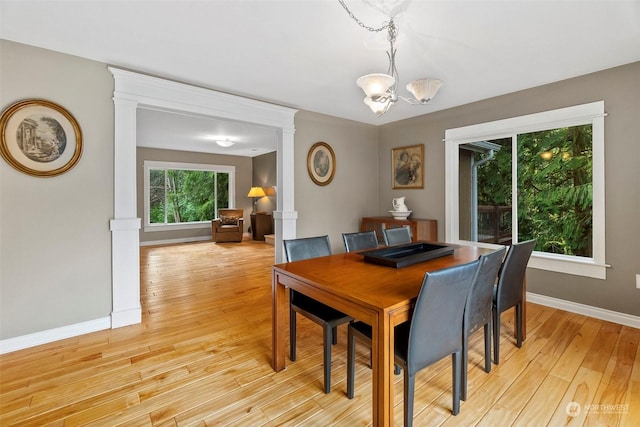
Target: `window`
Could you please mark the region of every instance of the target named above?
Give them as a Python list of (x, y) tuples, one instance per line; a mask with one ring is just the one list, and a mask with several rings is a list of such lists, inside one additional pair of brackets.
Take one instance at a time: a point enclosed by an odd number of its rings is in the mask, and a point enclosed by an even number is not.
[(536, 247), (529, 265), (532, 267), (604, 279), (606, 274), (604, 242), (604, 102), (598, 102), (552, 111), (449, 130), (445, 132), (447, 173), (446, 179), (447, 241), (470, 243), (486, 246), (536, 239)]
[(190, 164), (167, 162), (144, 161), (145, 221), (145, 231), (153, 230), (208, 227), (210, 221), (216, 217), (218, 209), (222, 208), (233, 207), (235, 167), (229, 166)]

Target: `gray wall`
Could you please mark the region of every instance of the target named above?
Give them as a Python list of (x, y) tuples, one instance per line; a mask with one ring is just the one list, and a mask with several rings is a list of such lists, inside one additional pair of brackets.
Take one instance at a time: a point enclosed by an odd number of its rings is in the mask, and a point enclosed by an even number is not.
[[(298, 212), (298, 237), (329, 234), (334, 252), (342, 251), (341, 233), (358, 230), (361, 216), (384, 214), (391, 208), (391, 198), (404, 195), (415, 216), (439, 219), (439, 235), (444, 234), (444, 145), (442, 141), (445, 129), (594, 101), (603, 99), (609, 116), (605, 120), (606, 168), (607, 262), (612, 265), (606, 281), (529, 270), (529, 289), (533, 292), (640, 316), (640, 290), (635, 289), (634, 275), (640, 272), (640, 230), (637, 218), (640, 207), (640, 177), (637, 166), (640, 155), (640, 62), (621, 67), (379, 127), (303, 111), (295, 116), (295, 207)], [(111, 252), (109, 222), (113, 214), (113, 80), (105, 64), (7, 41), (0, 40), (0, 108), (4, 109), (15, 102), (29, 98), (45, 98), (66, 107), (79, 121), (84, 137), (84, 151), (79, 163), (67, 174), (51, 178), (35, 178), (18, 172), (0, 160), (0, 340), (107, 317), (111, 311)], [(391, 147), (425, 143), (425, 189), (396, 191), (391, 189), (390, 154)], [(326, 141), (336, 153), (336, 174), (332, 183), (321, 187), (313, 183), (306, 170), (307, 153), (312, 143)], [(250, 174), (245, 183), (238, 181), (238, 202), (247, 211), (251, 203), (241, 186), (251, 186), (253, 178)]]
[[(295, 163), (294, 167), (295, 179), (295, 208), (298, 212), (297, 237), (305, 237), (328, 234), (330, 239), (333, 252), (344, 252), (341, 233), (358, 231), (361, 217), (379, 214), (377, 207), (379, 203), (378, 196), (378, 127), (310, 112), (300, 111), (295, 115)], [(307, 169), (307, 158), (308, 152), (314, 142), (324, 141), (332, 147), (336, 158), (336, 171), (332, 182), (325, 186), (318, 186), (310, 178)]]
[(105, 64), (7, 41), (0, 40), (0, 110), (16, 102), (30, 98), (46, 99), (65, 107), (78, 121), (83, 137), (83, 153), (77, 165), (65, 174), (56, 177), (38, 178), (19, 172), (0, 159), (0, 338), (4, 339), (78, 323), (108, 317), (112, 309), (111, 286), (111, 237), (109, 222), (113, 215), (114, 180), (113, 161), (113, 80)]
[[(391, 198), (401, 195), (407, 195), (407, 204), (417, 217), (435, 218), (439, 220), (439, 235), (444, 237), (445, 159), (443, 138), (446, 129), (523, 115), (596, 101), (604, 99), (607, 116), (605, 120), (606, 236), (606, 262), (611, 265), (605, 281), (532, 269), (528, 270), (528, 290), (535, 293), (638, 316), (640, 312), (640, 290), (635, 288), (635, 274), (640, 272), (640, 223), (638, 219), (640, 208), (640, 175), (638, 163), (640, 158), (640, 62), (608, 70), (470, 104), (382, 126), (380, 130), (380, 148), (379, 211), (383, 212), (388, 209)], [(426, 182), (424, 190), (391, 190), (390, 153), (392, 147), (425, 143)]]
[(253, 186), (262, 186), (268, 196), (257, 199), (257, 210), (272, 213), (276, 208), (277, 201), (276, 200), (275, 187), (277, 184), (277, 152), (273, 152), (258, 156), (257, 156), (252, 159), (253, 165)]
[[(252, 183), (252, 159), (247, 157), (188, 152), (183, 151), (155, 149), (138, 147), (136, 151), (137, 175), (137, 210), (139, 218), (144, 218), (144, 160), (222, 165), (236, 166), (235, 184), (236, 188), (235, 195), (235, 207), (244, 210), (245, 224), (245, 233), (250, 223), (249, 216), (252, 209), (252, 199), (246, 197)], [(211, 229), (209, 228), (181, 230), (145, 232), (144, 228), (140, 230), (140, 243), (149, 244), (155, 241), (161, 242), (166, 241), (194, 240), (207, 237), (211, 239)]]

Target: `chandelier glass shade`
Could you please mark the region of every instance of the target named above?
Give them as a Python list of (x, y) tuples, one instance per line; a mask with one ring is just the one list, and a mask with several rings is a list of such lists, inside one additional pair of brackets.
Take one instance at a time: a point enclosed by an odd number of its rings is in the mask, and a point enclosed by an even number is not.
[(406, 89), (413, 95), (416, 102), (420, 104), (424, 104), (431, 100), (436, 94), (440, 88), (443, 84), (442, 80), (425, 78), (412, 81), (406, 85)]
[(383, 102), (382, 100), (376, 101), (369, 97), (365, 97), (364, 102), (375, 114), (379, 116), (385, 113), (388, 109), (392, 103), (391, 98), (387, 97)]
[(367, 97), (376, 100), (387, 95), (390, 88), (396, 84), (395, 79), (392, 75), (378, 73), (376, 74), (371, 74), (365, 75), (357, 79), (356, 82), (357, 86), (363, 89)]

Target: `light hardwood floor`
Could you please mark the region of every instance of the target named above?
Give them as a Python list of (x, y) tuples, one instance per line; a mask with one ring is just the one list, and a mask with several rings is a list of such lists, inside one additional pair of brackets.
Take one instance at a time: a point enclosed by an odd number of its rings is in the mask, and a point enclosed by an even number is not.
[[(301, 317), (298, 332), (298, 360), (278, 374), (271, 369), (271, 266), (273, 262), (273, 247), (259, 242), (238, 243), (216, 244), (207, 242), (141, 249), (141, 292), (143, 319), (140, 325), (93, 333), (0, 356), (0, 426), (45, 426), (152, 426), (200, 425), (217, 426), (366, 426), (371, 425), (371, 371), (367, 368), (368, 354), (363, 347), (358, 347), (355, 399), (346, 399), (346, 329), (341, 326), (338, 345), (333, 350), (331, 394), (322, 393), (321, 328)], [(483, 426), (640, 425), (640, 330), (529, 303), (527, 311), (528, 336), (521, 350), (514, 347), (512, 312), (503, 314), (501, 362), (490, 374), (483, 373), (482, 332), (472, 337), (469, 370), (469, 395), (458, 416), (451, 416), (451, 373), (449, 360), (444, 360), (423, 371), (418, 377), (415, 407), (415, 426)], [(402, 375), (396, 377), (395, 425), (402, 425)]]

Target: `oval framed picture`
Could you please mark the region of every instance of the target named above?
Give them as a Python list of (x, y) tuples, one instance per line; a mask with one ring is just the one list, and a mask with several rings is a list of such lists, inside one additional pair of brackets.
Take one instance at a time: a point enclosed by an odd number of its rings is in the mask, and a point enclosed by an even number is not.
[(51, 177), (59, 175), (68, 171), (78, 162), (82, 152), (82, 133), (76, 120), (66, 109), (50, 101), (35, 99), (18, 102), (7, 108), (0, 118), (0, 153), (7, 163), (19, 171), (36, 177)]
[(313, 182), (321, 186), (328, 185), (332, 180), (334, 176), (336, 168), (336, 162), (335, 155), (331, 147), (326, 142), (317, 142), (309, 149), (307, 160), (308, 173)]

